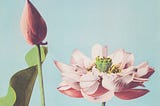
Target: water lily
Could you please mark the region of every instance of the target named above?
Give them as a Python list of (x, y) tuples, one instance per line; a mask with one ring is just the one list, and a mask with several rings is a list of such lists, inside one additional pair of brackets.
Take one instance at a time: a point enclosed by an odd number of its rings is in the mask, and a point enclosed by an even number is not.
[(60, 92), (66, 95), (76, 98), (84, 98), (90, 101), (95, 102), (102, 102), (104, 103), (109, 100), (114, 96), (115, 96), (121, 99), (126, 100), (134, 99), (142, 96), (149, 92), (149, 90), (141, 88), (139, 87), (144, 87), (144, 82), (148, 81), (148, 78), (154, 73), (154, 69), (149, 66), (147, 62), (143, 62), (135, 67), (134, 62), (134, 58), (133, 54), (125, 51), (126, 50), (121, 49), (116, 51), (110, 55), (107, 54), (108, 50), (106, 46), (103, 46), (99, 44), (95, 44), (92, 49), (92, 59), (89, 58), (79, 51), (75, 50), (72, 55), (71, 60), (69, 65), (56, 61), (55, 60), (55, 64), (60, 71), (62, 75), (62, 81), (59, 86), (58, 89)]
[(37, 44), (44, 44), (41, 42), (45, 39), (47, 32), (47, 28), (46, 24), (44, 20), (38, 11), (30, 1), (31, 0), (26, 0), (25, 6), (22, 14), (21, 23), (21, 29), (24, 36), (27, 42), (32, 45)]

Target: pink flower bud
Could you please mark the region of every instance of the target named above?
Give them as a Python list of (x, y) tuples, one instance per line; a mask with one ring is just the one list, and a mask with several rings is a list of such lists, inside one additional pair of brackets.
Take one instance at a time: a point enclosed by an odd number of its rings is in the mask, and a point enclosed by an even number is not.
[(26, 3), (22, 14), (21, 23), (21, 29), (24, 36), (27, 42), (32, 45), (37, 44), (44, 44), (41, 42), (45, 39), (47, 32), (47, 28), (46, 24), (44, 20), (40, 14), (37, 10), (29, 0), (26, 0)]

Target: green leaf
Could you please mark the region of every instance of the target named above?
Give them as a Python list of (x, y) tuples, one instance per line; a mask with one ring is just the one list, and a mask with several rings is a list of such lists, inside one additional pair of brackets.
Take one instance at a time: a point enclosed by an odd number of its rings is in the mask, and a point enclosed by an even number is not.
[(30, 67), (26, 69), (20, 71), (13, 75), (13, 76), (10, 81), (10, 85), (7, 96), (5, 97), (0, 98), (0, 106), (28, 106), (32, 92), (33, 88), (37, 75), (38, 71), (37, 66), (34, 66)]
[(12, 86), (16, 93), (16, 103), (15, 101), (14, 106), (28, 106), (32, 92), (33, 88), (37, 75), (38, 71), (37, 66), (32, 66), (32, 67), (22, 70), (18, 72), (12, 77), (10, 81), (10, 85)]
[[(28, 106), (32, 92), (34, 85), (38, 72), (37, 64), (38, 62), (38, 51), (36, 47), (34, 47), (27, 53), (25, 58), (27, 63), (30, 67), (20, 71), (13, 75), (11, 79), (10, 80), (10, 84), (8, 89), (8, 93), (5, 97), (1, 97), (0, 100), (0, 106)], [(42, 46), (41, 49), (41, 55), (42, 63), (43, 63), (45, 59), (48, 52), (48, 51), (47, 47)]]
[(0, 100), (0, 106), (13, 106), (14, 102), (15, 104), (16, 99), (16, 95), (14, 90), (10, 85), (8, 89), (8, 93), (5, 97), (1, 97)]
[[(33, 48), (26, 54), (25, 59), (28, 65), (31, 66), (39, 64), (38, 63), (38, 58), (37, 54), (38, 56), (38, 51), (36, 47)], [(41, 57), (43, 63), (45, 59), (48, 52), (48, 48), (44, 46), (42, 46), (41, 49)]]

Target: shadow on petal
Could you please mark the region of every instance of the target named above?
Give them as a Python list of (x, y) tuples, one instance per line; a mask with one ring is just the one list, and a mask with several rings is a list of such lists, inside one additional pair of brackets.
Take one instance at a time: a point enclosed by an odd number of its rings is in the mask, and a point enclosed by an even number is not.
[(121, 99), (126, 100), (128, 100), (135, 99), (144, 95), (150, 91), (146, 89), (127, 89), (129, 90), (124, 90), (120, 92), (115, 92), (115, 96), (116, 96)]
[(105, 102), (110, 100), (110, 98), (111, 100), (114, 95), (114, 92), (110, 91), (105, 93), (105, 94), (98, 96), (91, 96), (87, 95), (82, 91), (81, 91), (84, 98), (92, 102)]

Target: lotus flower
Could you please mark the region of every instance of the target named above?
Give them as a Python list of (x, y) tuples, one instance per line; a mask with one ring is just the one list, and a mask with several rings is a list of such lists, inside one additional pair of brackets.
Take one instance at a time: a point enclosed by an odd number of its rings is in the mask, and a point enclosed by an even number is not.
[(37, 44), (43, 44), (42, 42), (46, 36), (47, 32), (47, 28), (46, 24), (44, 20), (40, 14), (37, 10), (29, 0), (26, 0), (26, 2), (23, 12), (21, 20), (21, 29), (24, 36), (27, 42), (32, 45)]
[(147, 62), (144, 62), (138, 65), (139, 66), (134, 66), (134, 58), (133, 54), (125, 51), (126, 50), (121, 49), (116, 51), (110, 55), (107, 55), (107, 47), (104, 47), (99, 44), (95, 44), (92, 49), (92, 59), (88, 58), (84, 54), (77, 50), (74, 51), (72, 55), (70, 65), (65, 64), (57, 61), (55, 61), (55, 64), (60, 71), (62, 75), (62, 80), (63, 80), (60, 84), (58, 88), (59, 91), (64, 94), (75, 98), (84, 98), (90, 101), (95, 102), (105, 102), (109, 100), (114, 96), (115, 96), (121, 99), (126, 100), (134, 99), (142, 96), (149, 92), (149, 90), (141, 88), (135, 88), (138, 87), (144, 87), (144, 82), (148, 81), (148, 78), (154, 73), (154, 69), (149, 66)]

